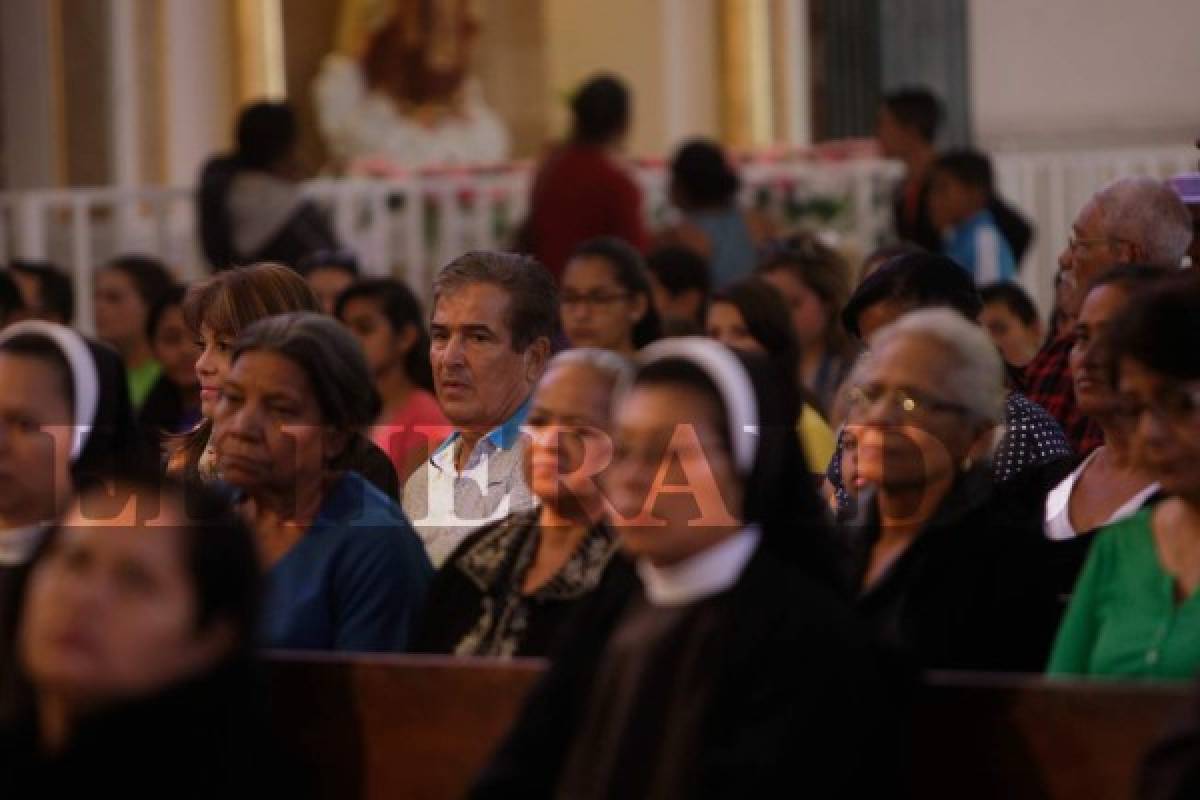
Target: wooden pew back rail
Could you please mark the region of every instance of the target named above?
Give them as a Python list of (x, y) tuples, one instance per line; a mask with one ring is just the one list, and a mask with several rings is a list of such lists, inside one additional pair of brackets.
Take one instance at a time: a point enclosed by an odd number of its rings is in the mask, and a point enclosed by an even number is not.
[[(270, 661), (274, 722), (279, 736), (308, 762), (321, 798), (406, 798), (424, 800), (461, 797), (521, 708), (521, 702), (545, 666), (538, 661), (504, 663), (419, 657), (342, 657), (275, 654)], [(1124, 800), (1131, 797), (1138, 768), (1146, 751), (1192, 707), (1190, 687), (1117, 684), (1052, 684), (1038, 679), (1020, 680), (973, 675), (937, 674), (917, 696), (912, 719), (909, 766), (914, 798), (1045, 798), (1049, 800)]]

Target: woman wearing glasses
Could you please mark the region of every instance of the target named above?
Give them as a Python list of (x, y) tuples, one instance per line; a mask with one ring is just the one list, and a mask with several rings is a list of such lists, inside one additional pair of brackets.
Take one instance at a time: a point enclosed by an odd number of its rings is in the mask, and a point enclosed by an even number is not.
[(996, 502), (988, 463), (1005, 411), (1004, 369), (999, 355), (983, 330), (948, 308), (915, 311), (880, 329), (848, 395), (851, 409), (847, 427), (857, 448), (857, 476), (864, 486), (858, 518), (842, 523), (842, 572), (857, 596), (857, 608), (885, 645), (925, 668), (1009, 670), (1034, 669), (1047, 652), (1047, 643), (1027, 640), (1027, 621), (1034, 610), (1024, 580), (1023, 551), (1036, 533), (1004, 504)]
[(594, 347), (613, 351), (625, 357), (632, 357), (638, 349), (660, 337), (660, 320), (654, 308), (651, 286), (643, 258), (635, 249), (623, 241), (612, 237), (602, 237), (587, 241), (574, 251), (563, 272), (560, 300), (560, 317), (564, 334), (572, 347)]
[(1057, 637), (1048, 670), (1051, 675), (1191, 679), (1200, 668), (1200, 523), (1200, 375), (1200, 331), (1194, 323), (1200, 313), (1200, 284), (1191, 276), (1169, 279), (1135, 298), (1110, 327), (1122, 334), (1112, 342), (1119, 375), (1118, 413), (1131, 432), (1133, 450), (1150, 477), (1157, 481), (1166, 498), (1103, 530), (1095, 540)]

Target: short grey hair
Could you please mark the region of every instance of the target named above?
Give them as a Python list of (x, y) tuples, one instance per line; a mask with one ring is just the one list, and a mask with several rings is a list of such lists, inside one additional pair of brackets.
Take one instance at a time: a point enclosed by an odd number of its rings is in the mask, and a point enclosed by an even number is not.
[(872, 340), (872, 360), (891, 342), (907, 337), (922, 338), (933, 341), (945, 351), (951, 374), (945, 385), (946, 392), (979, 419), (998, 425), (1003, 423), (1007, 396), (1004, 365), (997, 349), (983, 329), (951, 309), (925, 309), (909, 313), (877, 331)]
[(1093, 201), (1101, 213), (1101, 222), (1107, 236), (1137, 244), (1144, 252), (1144, 258), (1148, 263), (1165, 267), (1179, 267), (1193, 237), (1193, 223), (1187, 208), (1174, 190), (1165, 182), (1147, 177), (1128, 177), (1114, 181), (1094, 195)]
[(613, 351), (601, 348), (589, 347), (581, 347), (563, 351), (555, 355), (547, 364), (543, 376), (548, 375), (554, 368), (568, 366), (583, 366), (593, 369), (609, 384), (610, 396), (610, 408), (615, 408), (632, 385), (635, 373), (635, 368), (630, 360)]

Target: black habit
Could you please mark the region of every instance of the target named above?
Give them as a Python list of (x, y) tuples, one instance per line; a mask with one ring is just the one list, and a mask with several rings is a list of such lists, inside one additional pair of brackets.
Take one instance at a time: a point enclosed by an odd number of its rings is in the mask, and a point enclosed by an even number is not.
[(762, 542), (732, 588), (681, 607), (652, 605), (634, 576), (593, 595), (556, 654), (552, 667), (532, 692), (516, 724), (471, 792), (473, 798), (619, 797), (623, 798), (774, 797), (782, 786), (792, 786), (812, 797), (860, 797), (889, 781), (877, 747), (883, 735), (883, 693), (869, 646), (851, 619), (851, 612), (835, 591), (817, 583)]
[[(886, 649), (923, 669), (1043, 672), (1069, 589), (1086, 555), (1090, 536), (1068, 542), (1051, 542), (1042, 534), (1043, 476), (996, 489), (983, 467), (977, 467), (958, 480), (925, 527), (870, 588), (862, 588), (872, 549), (879, 537), (878, 509), (872, 497), (866, 497), (864, 520), (843, 525), (839, 536), (844, 578), (857, 594), (856, 608)], [(1054, 465), (1055, 475), (1064, 467)]]

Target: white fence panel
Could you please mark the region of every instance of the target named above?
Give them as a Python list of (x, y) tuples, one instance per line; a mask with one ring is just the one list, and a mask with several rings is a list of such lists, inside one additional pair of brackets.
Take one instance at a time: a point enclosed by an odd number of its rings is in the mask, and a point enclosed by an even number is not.
[[(476, 171), (446, 170), (407, 174), (391, 179), (322, 179), (307, 184), (303, 190), (326, 208), (343, 243), (357, 253), (367, 274), (401, 276), (427, 301), (434, 270), (469, 249), (509, 249), (527, 212), (532, 169), (527, 163)], [(96, 188), (0, 193), (0, 262), (15, 258), (57, 261), (75, 273), (80, 326), (91, 330), (91, 271), (118, 253), (141, 252), (158, 256), (171, 265), (182, 280), (193, 280), (207, 273), (198, 247), (193, 192), (189, 187), (132, 189)], [(1084, 152), (1002, 153), (994, 158), (999, 191), (1028, 216), (1036, 227), (1035, 240), (1023, 263), (1021, 278), (1045, 312), (1050, 308), (1057, 255), (1065, 245), (1073, 216), (1092, 193), (1119, 175), (1145, 174), (1163, 178), (1195, 167), (1195, 151), (1189, 148), (1149, 148)], [(898, 165), (868, 157), (817, 159), (806, 153), (754, 155), (742, 165), (744, 203), (758, 205), (789, 225), (823, 229), (848, 250), (863, 254), (887, 238), (890, 228), (890, 193), (900, 173)], [(653, 228), (668, 224), (676, 217), (668, 201), (668, 176), (662, 163), (638, 166), (634, 174), (643, 191), (647, 221)]]

